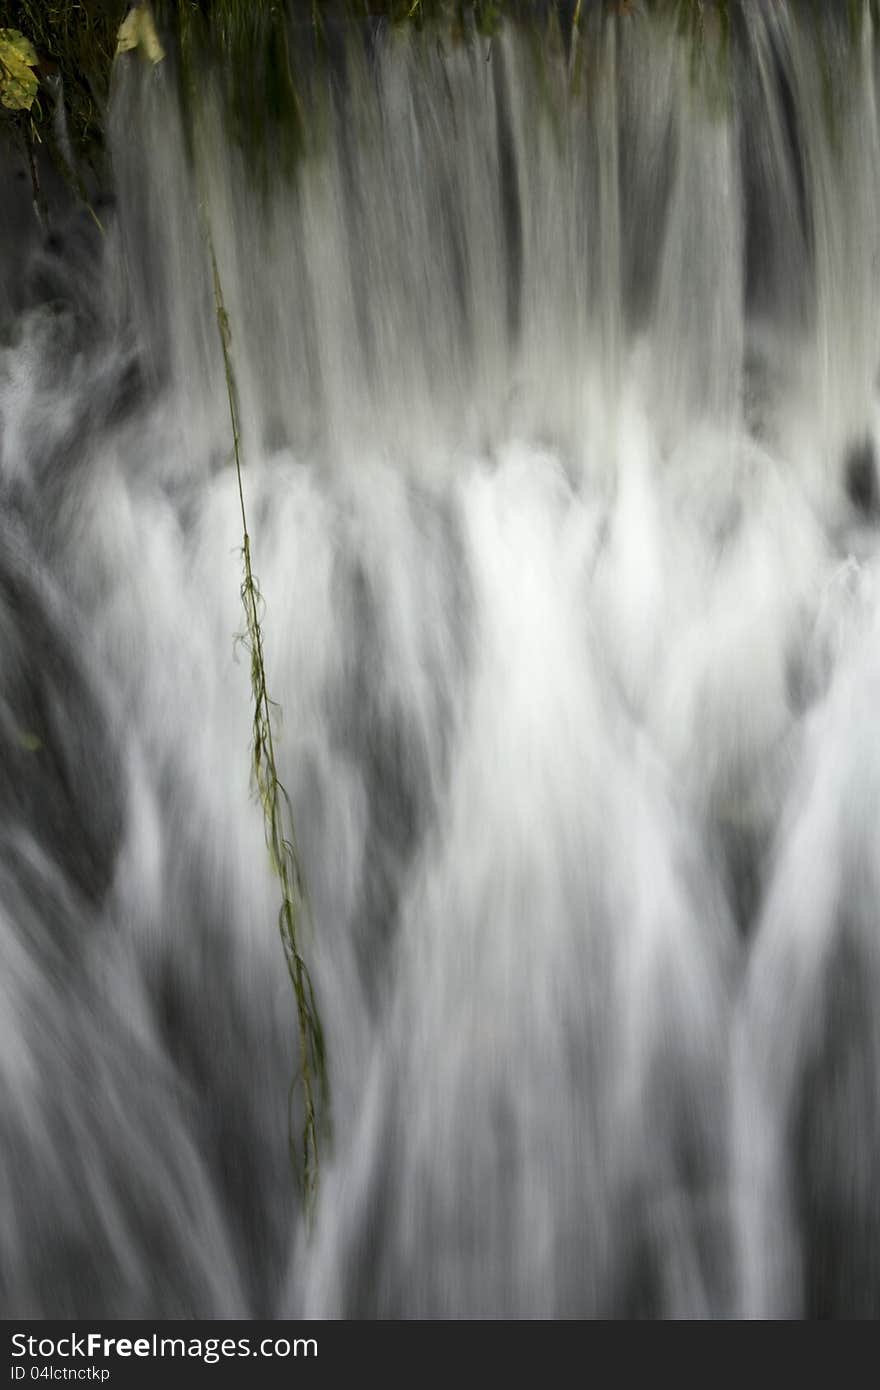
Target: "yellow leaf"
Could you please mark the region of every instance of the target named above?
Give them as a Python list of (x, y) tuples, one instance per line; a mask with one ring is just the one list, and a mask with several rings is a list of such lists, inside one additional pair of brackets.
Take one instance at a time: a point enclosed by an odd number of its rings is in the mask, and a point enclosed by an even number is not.
[(0, 29), (0, 104), (10, 110), (29, 110), (37, 94), (38, 80), (33, 68), (38, 64), (38, 57), (30, 41), (18, 31), (13, 29)]
[(145, 3), (136, 5), (127, 15), (120, 26), (118, 33), (116, 54), (139, 50), (145, 58), (154, 65), (162, 61), (165, 55), (157, 33), (150, 5)]
[(0, 29), (0, 57), (6, 59), (7, 55), (11, 55), (21, 63), (30, 67), (37, 67), (39, 60), (32, 43), (23, 34), (16, 30), (8, 29)]

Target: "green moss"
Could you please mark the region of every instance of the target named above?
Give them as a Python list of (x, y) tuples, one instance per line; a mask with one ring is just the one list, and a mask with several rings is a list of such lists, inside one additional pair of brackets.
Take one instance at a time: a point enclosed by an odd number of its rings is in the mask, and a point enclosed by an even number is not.
[[(171, 51), (179, 50), (183, 29), (188, 31), (193, 60), (210, 64), (223, 84), (233, 137), (241, 141), (253, 155), (291, 167), (301, 149), (304, 115), (300, 94), (308, 66), (319, 55), (334, 24), (383, 20), (393, 25), (440, 30), (455, 42), (467, 42), (475, 36), (493, 37), (506, 17), (554, 22), (577, 27), (603, 8), (609, 12), (623, 8), (620, 1), (532, 4), (522, 0), (152, 0), (158, 28)], [(40, 59), (41, 92), (31, 117), (35, 139), (53, 143), (51, 78), (60, 76), (72, 144), (78, 157), (92, 164), (100, 163), (111, 70), (119, 26), (129, 7), (128, 0), (0, 0), (0, 27), (17, 28), (33, 42)], [(695, 33), (703, 26), (704, 0), (649, 0), (649, 9), (672, 8), (687, 16)], [(726, 14), (728, 0), (717, 0)]]
[[(737, 0), (524, 0), (152, 0), (161, 36), (174, 62), (186, 30), (192, 64), (210, 68), (221, 87), (232, 139), (245, 149), (254, 175), (263, 181), (295, 168), (303, 148), (309, 85), (341, 23), (405, 25), (458, 43), (495, 35), (506, 20), (561, 32), (570, 48), (572, 81), (577, 86), (583, 47), (578, 37), (609, 16), (634, 24), (644, 12), (669, 15), (690, 46), (694, 74), (714, 105), (725, 102), (732, 19)], [(40, 93), (27, 123), (33, 139), (54, 146), (52, 78), (61, 78), (70, 137), (77, 159), (101, 169), (105, 115), (118, 28), (129, 6), (128, 0), (0, 0), (0, 27), (18, 28), (34, 45), (40, 58)], [(840, 15), (854, 39), (860, 35), (866, 14), (880, 18), (880, 0), (841, 0)], [(817, 0), (798, 0), (806, 21), (822, 25), (826, 7)], [(21, 129), (22, 119), (5, 113), (3, 119)]]

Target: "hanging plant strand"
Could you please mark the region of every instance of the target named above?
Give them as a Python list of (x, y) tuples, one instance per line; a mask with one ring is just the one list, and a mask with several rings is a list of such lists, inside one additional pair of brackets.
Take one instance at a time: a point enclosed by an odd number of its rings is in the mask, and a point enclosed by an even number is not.
[[(294, 834), (290, 799), (277, 773), (271, 713), (278, 708), (268, 694), (261, 622), (262, 598), (253, 570), (242, 475), (241, 440), (237, 394), (231, 352), (231, 332), (214, 245), (204, 218), (211, 262), (216, 316), (223, 356), (243, 533), (243, 577), (241, 592), (247, 629), (240, 639), (250, 653), (253, 702), (253, 776), (262, 807), (269, 855), (283, 892), (278, 924), (297, 1007), (300, 1050), (300, 1070), (290, 1089), (290, 1131), (291, 1154), (300, 1177), (308, 1214), (312, 1214), (319, 1176), (319, 1135), (318, 1096), (327, 1105), (328, 1094), (324, 1037), (311, 978), (300, 948), (300, 928), (308, 917), (307, 899)], [(302, 1084), (303, 1112), (302, 1133), (297, 1140), (293, 1120), (293, 1107), (297, 1082)]]
[[(310, 974), (301, 951), (301, 931), (309, 920), (308, 900), (295, 839), (291, 802), (277, 772), (273, 723), (278, 707), (270, 698), (266, 676), (262, 624), (263, 600), (254, 574), (244, 492), (239, 402), (232, 352), (232, 336), (198, 156), (198, 122), (189, 10), (181, 7), (180, 51), (185, 102), (192, 125), (192, 155), (196, 181), (199, 222), (210, 261), (215, 314), (224, 366), (233, 455), (241, 514), (243, 575), (240, 592), (245, 615), (245, 629), (238, 640), (249, 651), (253, 705), (252, 744), (252, 779), (262, 807), (266, 841), (273, 870), (282, 888), (278, 923), (287, 969), (296, 1002), (300, 1061), (288, 1092), (288, 1125), (291, 1160), (302, 1190), (307, 1221), (313, 1218), (319, 1175), (319, 1137), (326, 1127), (329, 1099), (324, 1035)], [(142, 24), (129, 38), (148, 45), (144, 55), (154, 66), (165, 56), (150, 27)], [(300, 1087), (302, 1103), (301, 1131), (297, 1132), (295, 1101)]]

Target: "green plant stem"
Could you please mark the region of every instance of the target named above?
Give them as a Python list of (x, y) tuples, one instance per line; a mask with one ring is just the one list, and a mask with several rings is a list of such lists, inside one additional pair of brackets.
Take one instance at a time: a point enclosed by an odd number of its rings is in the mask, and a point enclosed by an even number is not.
[(272, 716), (274, 704), (268, 693), (260, 612), (261, 595), (254, 575), (243, 483), (239, 411), (231, 352), (231, 336), (219, 268), (207, 216), (203, 215), (212, 270), (215, 310), (223, 357), (242, 525), (244, 577), (240, 590), (246, 618), (246, 643), (251, 653), (251, 674), (254, 703), (253, 742), (254, 777), (263, 809), (267, 843), (282, 892), (279, 926), (287, 967), (297, 1004), (301, 1069), (291, 1089), (291, 1098), (297, 1079), (302, 1082), (304, 1114), (302, 1135), (298, 1146), (291, 1135), (291, 1151), (302, 1182), (307, 1213), (312, 1216), (319, 1178), (319, 1136), (317, 1088), (327, 1100), (326, 1064), (323, 1033), (312, 984), (299, 944), (300, 914), (305, 912), (307, 902), (294, 836), (290, 800), (277, 774)]
[(569, 81), (573, 84), (575, 76), (580, 42), (580, 26), (582, 6), (582, 0), (577, 0), (572, 20), (569, 62)]
[(45, 233), (49, 224), (48, 207), (41, 186), (34, 148), (33, 137), (29, 115), (25, 113), (21, 128), (22, 138), (28, 164), (32, 190), (34, 213), (41, 228)]

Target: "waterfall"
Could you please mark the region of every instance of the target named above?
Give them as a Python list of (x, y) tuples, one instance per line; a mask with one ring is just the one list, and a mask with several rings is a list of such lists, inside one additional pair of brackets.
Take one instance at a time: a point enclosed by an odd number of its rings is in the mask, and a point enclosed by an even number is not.
[[(667, 15), (589, 11), (576, 54), (555, 23), (512, 21), (490, 37), (351, 25), (303, 76), (305, 143), (290, 176), (256, 179), (249, 144), (233, 137), (217, 70), (200, 68), (195, 135), (174, 62), (117, 58), (106, 133), (113, 175), (99, 229), (62, 191), (49, 235), (38, 229), (16, 152), (0, 157), (0, 1095), (0, 1302), (7, 1317), (672, 1317), (877, 1315), (880, 1310), (880, 494), (876, 472), (880, 351), (880, 137), (877, 39), (870, 19), (741, 0), (728, 33), (710, 8), (699, 52)], [(240, 598), (242, 536), (205, 221), (223, 281), (242, 422), (244, 474), (282, 781), (289, 792), (312, 913), (304, 944), (327, 1039), (332, 1108), (314, 1222), (306, 1222), (288, 1156), (288, 1093), (298, 1065), (295, 1009), (277, 930), (278, 890), (250, 786), (252, 709)]]

